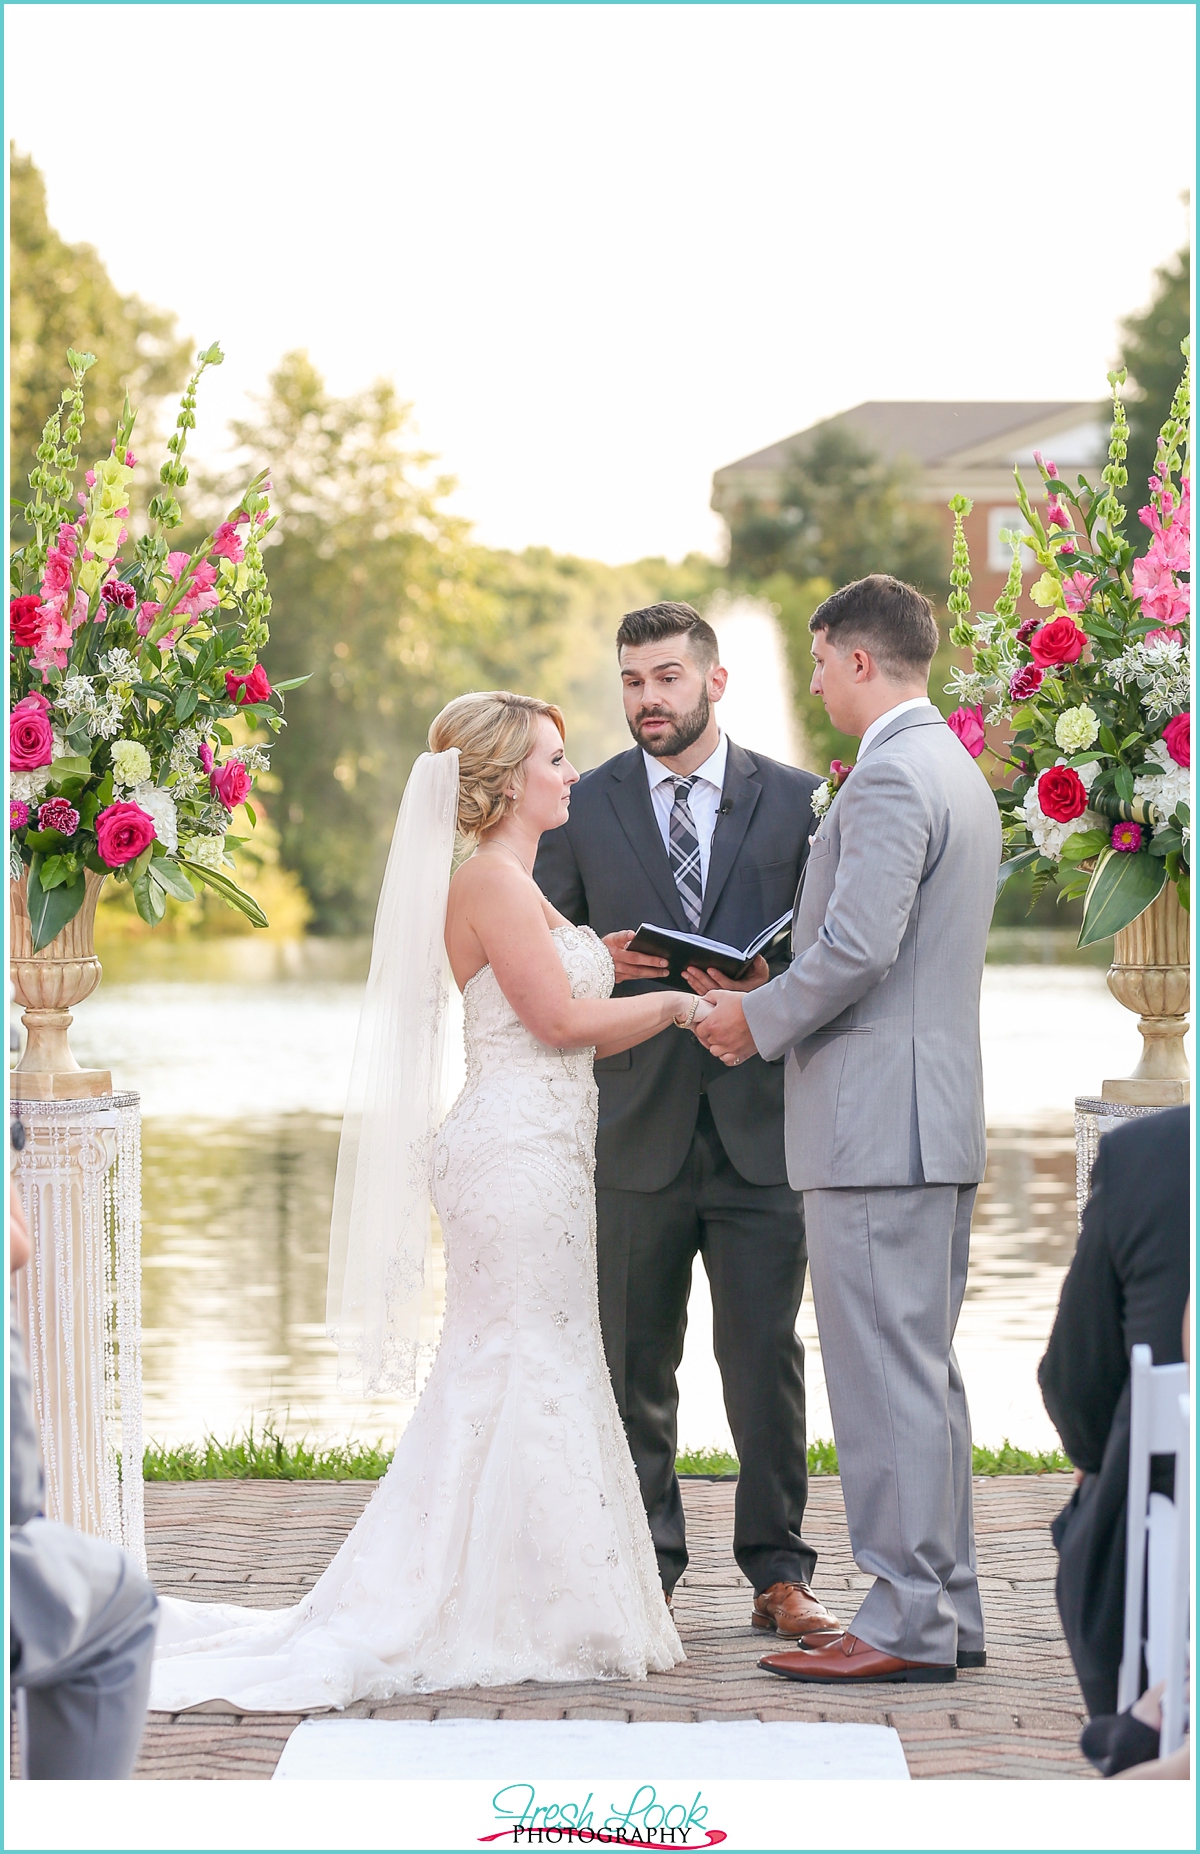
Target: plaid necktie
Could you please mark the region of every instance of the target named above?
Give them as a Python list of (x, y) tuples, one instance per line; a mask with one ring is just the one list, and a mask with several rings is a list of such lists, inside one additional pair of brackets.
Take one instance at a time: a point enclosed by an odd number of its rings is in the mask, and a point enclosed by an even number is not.
[(703, 893), (699, 843), (695, 824), (689, 805), (689, 796), (697, 776), (674, 779), (675, 795), (669, 822), (669, 857), (675, 881), (688, 922), (693, 929), (698, 927), (702, 907)]

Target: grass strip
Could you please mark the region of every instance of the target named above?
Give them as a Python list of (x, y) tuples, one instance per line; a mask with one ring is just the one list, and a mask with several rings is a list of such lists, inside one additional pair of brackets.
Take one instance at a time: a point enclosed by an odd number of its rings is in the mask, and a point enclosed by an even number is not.
[[(284, 1438), (269, 1419), (257, 1431), (253, 1424), (242, 1434), (223, 1441), (208, 1433), (201, 1442), (170, 1447), (152, 1442), (145, 1448), (143, 1473), (146, 1481), (185, 1481), (263, 1479), (301, 1481), (377, 1480), (386, 1472), (394, 1451), (380, 1438), (373, 1444), (354, 1441), (318, 1444)], [(1060, 1450), (1023, 1450), (1006, 1438), (999, 1448), (973, 1447), (973, 1471), (976, 1476), (1033, 1475), (1068, 1472), (1072, 1465)], [(714, 1477), (737, 1475), (737, 1457), (717, 1447), (687, 1450), (677, 1457), (676, 1470), (681, 1476)], [(808, 1445), (809, 1476), (830, 1476), (838, 1474), (837, 1451), (833, 1441), (818, 1439)]]

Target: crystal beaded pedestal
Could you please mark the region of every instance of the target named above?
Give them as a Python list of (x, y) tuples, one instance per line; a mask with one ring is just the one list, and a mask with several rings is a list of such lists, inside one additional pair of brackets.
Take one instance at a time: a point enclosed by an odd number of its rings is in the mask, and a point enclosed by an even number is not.
[(140, 1114), (138, 1094), (123, 1092), (90, 1099), (12, 1101), (12, 1111), (23, 1123), (27, 1139), (13, 1174), (29, 1222), (31, 1261), (15, 1278), (15, 1310), (25, 1338), (45, 1473), (47, 1516), (125, 1547), (145, 1566), (143, 1501), (140, 1273)]
[(1092, 1172), (1096, 1159), (1101, 1135), (1119, 1122), (1163, 1111), (1163, 1104), (1145, 1105), (1121, 1102), (1105, 1098), (1084, 1096), (1075, 1099), (1075, 1116), (1077, 1196), (1077, 1214), (1080, 1222), (1090, 1190)]

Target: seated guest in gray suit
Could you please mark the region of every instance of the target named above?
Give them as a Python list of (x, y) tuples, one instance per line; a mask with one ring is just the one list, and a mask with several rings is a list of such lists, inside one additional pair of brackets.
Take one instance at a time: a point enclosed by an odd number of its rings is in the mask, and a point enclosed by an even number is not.
[[(810, 1590), (816, 1555), (801, 1534), (807, 1487), (803, 1349), (794, 1331), (807, 1267), (800, 1195), (788, 1184), (783, 1147), (783, 1070), (755, 1060), (732, 1074), (694, 1040), (671, 1032), (595, 1065), (600, 1097), (596, 1179), (599, 1304), (608, 1364), (642, 1490), (667, 1600), (687, 1561), (683, 1508), (675, 1472), (677, 1388), (693, 1259), (701, 1253), (712, 1290), (715, 1350), (740, 1467), (735, 1514), (734, 1556), (755, 1590), (753, 1625), (796, 1638), (837, 1626)], [(634, 930), (645, 921), (744, 947), (790, 907), (807, 853), (814, 777), (733, 744), (719, 729), (715, 709), (726, 685), (714, 631), (689, 605), (671, 603), (628, 613), (616, 634), (625, 708), (635, 747), (583, 776), (573, 791), (569, 823), (543, 837), (534, 873), (547, 898), (571, 921), (592, 926), (613, 954), (619, 996), (661, 983), (665, 962), (626, 951)]]
[[(144, 1729), (158, 1606), (156, 1594), (126, 1551), (103, 1540), (85, 1536), (42, 1516), (43, 1480), (22, 1341), (15, 1325), (10, 1334), (10, 1670), (17, 1697), (23, 1778), (34, 1780), (119, 1780), (131, 1777)], [(29, 1255), (24, 1219), (14, 1190), (10, 1230), (12, 1269), (23, 1266)]]
[(970, 1419), (952, 1342), (966, 1279), (971, 1213), (986, 1163), (978, 998), (1001, 846), (998, 807), (980, 770), (927, 698), (927, 680), (939, 636), (928, 600), (888, 575), (874, 575), (835, 592), (812, 616), (814, 682), (836, 728), (862, 737), (857, 763), (837, 791), (812, 844), (797, 908), (790, 969), (744, 997), (713, 991), (717, 1006), (696, 1034), (727, 1063), (785, 1057), (789, 1180), (804, 1196), (815, 1308), (854, 1557), (875, 1580), (846, 1635), (824, 1648), (768, 1656), (759, 1665), (797, 1681), (953, 1681), (957, 1666), (980, 1666), (985, 1656), (972, 1524)]

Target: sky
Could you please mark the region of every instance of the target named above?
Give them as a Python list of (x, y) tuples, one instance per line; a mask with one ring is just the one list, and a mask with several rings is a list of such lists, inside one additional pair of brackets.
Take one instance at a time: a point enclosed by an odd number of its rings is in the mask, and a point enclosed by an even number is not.
[[(489, 546), (543, 545), (613, 562), (720, 549), (721, 526), (708, 507), (713, 469), (865, 399), (1102, 398), (1121, 316), (1149, 299), (1153, 270), (1186, 240), (1194, 139), (1194, 14), (1191, 5), (296, 5), (10, 5), (5, 8), (7, 134), (45, 173), (51, 221), (66, 239), (96, 244), (117, 286), (174, 311), (199, 345), (219, 338), (228, 360), (204, 385), (194, 455), (216, 458), (236, 417), (285, 351), (305, 347), (336, 392), (351, 393), (386, 373), (413, 405), (418, 438), (459, 481), (453, 504)], [(64, 46), (73, 45), (82, 98), (75, 108), (64, 90)]]

